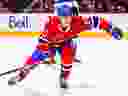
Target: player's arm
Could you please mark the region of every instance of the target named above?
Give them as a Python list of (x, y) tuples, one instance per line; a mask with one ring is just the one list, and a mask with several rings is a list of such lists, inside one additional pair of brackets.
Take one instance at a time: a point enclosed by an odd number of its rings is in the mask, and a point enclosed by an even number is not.
[(80, 31), (82, 32), (86, 30), (90, 30), (91, 28), (91, 24), (89, 22), (88, 18), (86, 17), (81, 16), (81, 18), (80, 22), (81, 20), (80, 25)]
[[(38, 39), (39, 43), (44, 43), (48, 42), (47, 39), (48, 26), (49, 22), (49, 17), (45, 17), (47, 18), (42, 18), (41, 21), (40, 31), (41, 31), (40, 35)], [(45, 20), (44, 21), (44, 19), (45, 19)]]
[(47, 20), (42, 21), (44, 22), (43, 25), (44, 23), (44, 27), (42, 31), (45, 32), (49, 31), (48, 30), (48, 28), (50, 16), (48, 16), (47, 18), (43, 18)]

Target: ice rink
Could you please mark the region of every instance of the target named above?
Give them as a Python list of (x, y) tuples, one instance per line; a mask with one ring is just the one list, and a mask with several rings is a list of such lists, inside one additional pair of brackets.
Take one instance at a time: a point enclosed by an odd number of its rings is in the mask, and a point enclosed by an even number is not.
[[(2, 96), (128, 96), (127, 88), (128, 88), (128, 58), (128, 50), (128, 41), (108, 40), (89, 38), (81, 38), (80, 40), (81, 42), (78, 50), (78, 54), (79, 52), (83, 62), (82, 64), (76, 64), (73, 66), (72, 75), (71, 74), (69, 83), (71, 87), (69, 90), (69, 94), (65, 93), (65, 95), (63, 95), (61, 91), (58, 87), (57, 89), (58, 83), (58, 79), (59, 71), (43, 65), (40, 65), (39, 67), (32, 71), (30, 75), (22, 82), (12, 87), (8, 86), (7, 81), (11, 76), (15, 76), (16, 74), (15, 73), (1, 77), (0, 78), (0, 95)], [(0, 38), (0, 69), (1, 67), (0, 72), (4, 72), (11, 69), (15, 68), (17, 66), (22, 66), (22, 65), (28, 55), (29, 57), (34, 50), (35, 45), (36, 47), (37, 42), (36, 38), (31, 39), (31, 38), (8, 38), (2, 37), (4, 38)], [(82, 86), (79, 86), (81, 82)]]

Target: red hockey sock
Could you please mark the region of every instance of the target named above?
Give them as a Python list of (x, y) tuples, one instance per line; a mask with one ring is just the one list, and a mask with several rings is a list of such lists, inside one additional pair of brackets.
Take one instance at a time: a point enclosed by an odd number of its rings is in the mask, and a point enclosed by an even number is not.
[(69, 71), (64, 71), (64, 80), (68, 80), (71, 72)]

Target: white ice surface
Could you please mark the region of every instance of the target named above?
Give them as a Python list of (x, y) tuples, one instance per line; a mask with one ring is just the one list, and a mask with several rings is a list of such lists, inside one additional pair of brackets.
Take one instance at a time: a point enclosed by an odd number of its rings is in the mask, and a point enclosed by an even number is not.
[[(7, 76), (0, 77), (0, 95), (3, 96), (128, 96), (127, 88), (128, 84), (128, 76), (127, 78), (128, 70), (128, 55), (127, 57), (128, 51), (128, 41), (117, 41), (115, 40), (111, 41), (100, 39), (101, 40), (91, 39), (81, 39), (81, 44), (80, 42), (79, 50), (81, 53), (82, 60), (83, 60), (85, 64), (80, 64), (80, 66), (75, 65), (73, 68), (72, 74), (70, 78), (73, 81), (69, 81), (70, 85), (73, 86), (77, 86), (81, 82), (85, 85), (82, 85), (89, 88), (71, 88), (72, 95), (60, 95), (58, 89), (56, 88), (56, 84), (59, 73), (57, 70), (53, 70), (52, 68), (46, 68), (45, 66), (41, 66), (36, 69), (33, 71), (31, 73), (24, 81), (13, 87), (9, 87), (7, 84), (7, 80), (12, 76), (15, 76), (15, 73)], [(37, 44), (36, 37), (35, 39), (27, 38), (0, 38), (0, 69), (1, 67), (0, 72), (3, 72), (13, 68), (19, 64), (22, 65), (26, 58), (24, 57), (31, 55), (32, 51), (33, 51), (36, 44)]]

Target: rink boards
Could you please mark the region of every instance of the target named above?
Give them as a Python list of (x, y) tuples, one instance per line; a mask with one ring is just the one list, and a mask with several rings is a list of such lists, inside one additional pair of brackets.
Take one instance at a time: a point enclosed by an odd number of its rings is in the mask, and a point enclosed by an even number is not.
[[(40, 33), (44, 28), (44, 24), (45, 26), (44, 22), (47, 21), (47, 15), (53, 16), (50, 14), (1, 14), (0, 17), (0, 37), (7, 37), (5, 36), (10, 37), (38, 37)], [(105, 18), (105, 19), (109, 21), (108, 22), (112, 23), (112, 27), (115, 26), (119, 26), (122, 30), (125, 38), (128, 38), (128, 28), (127, 19), (128, 15), (126, 14), (118, 15), (120, 14), (111, 15), (113, 14), (80, 14), (83, 16), (87, 17), (92, 16), (90, 17), (95, 16), (97, 16)], [(91, 30), (85, 30), (85, 31), (80, 33), (80, 37), (86, 37), (101, 38), (105, 38), (110, 39), (112, 36), (106, 32), (97, 31)]]

